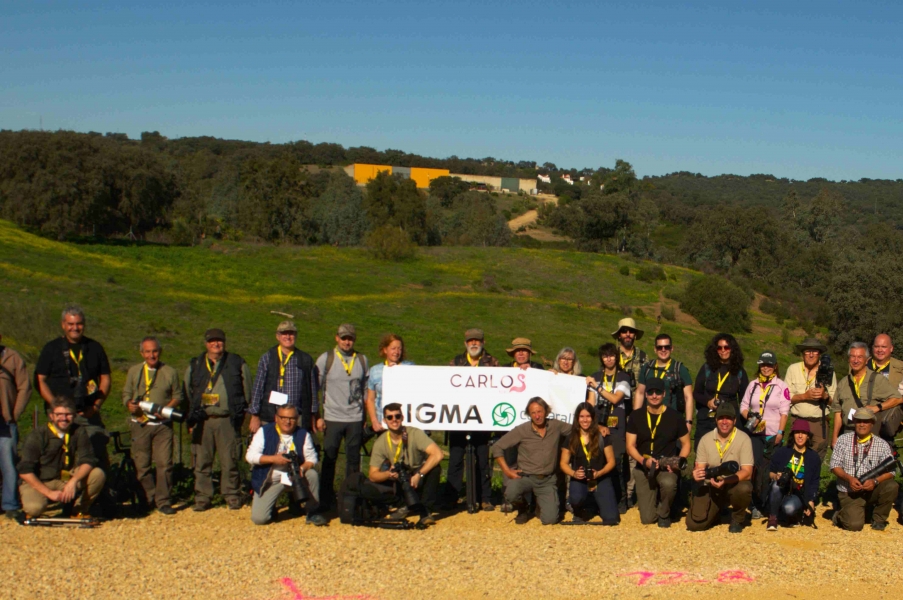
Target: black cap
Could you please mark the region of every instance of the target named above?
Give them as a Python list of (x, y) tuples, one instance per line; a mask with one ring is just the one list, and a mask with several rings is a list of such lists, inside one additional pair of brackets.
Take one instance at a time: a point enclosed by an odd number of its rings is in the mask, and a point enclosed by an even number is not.
[(646, 382), (646, 386), (645, 390), (647, 394), (648, 393), (653, 391), (657, 391), (661, 394), (664, 394), (665, 390), (664, 381), (658, 378), (652, 378)]
[(205, 343), (214, 340), (219, 340), (226, 341), (226, 336), (223, 330), (218, 328), (210, 328), (205, 333)]
[(715, 415), (716, 419), (719, 419), (723, 417), (728, 417), (732, 419), (736, 419), (737, 415), (734, 405), (728, 402), (723, 402), (717, 407)]

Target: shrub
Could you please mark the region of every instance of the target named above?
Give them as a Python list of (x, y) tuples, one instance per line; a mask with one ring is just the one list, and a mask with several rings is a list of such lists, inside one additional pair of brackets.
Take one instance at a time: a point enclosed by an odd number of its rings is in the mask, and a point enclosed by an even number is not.
[(786, 346), (790, 344), (790, 331), (786, 328), (782, 328), (781, 335), (781, 340), (782, 344)]
[(628, 276), (630, 275), (630, 271), (629, 266), (625, 265), (622, 265), (619, 269), (619, 273), (624, 276)]
[(680, 302), (683, 295), (683, 291), (680, 286), (671, 284), (669, 284), (664, 287), (663, 293), (664, 297), (675, 301)]
[(661, 316), (665, 319), (669, 321), (674, 321), (676, 320), (674, 307), (669, 305), (663, 305), (661, 309)]
[(407, 260), (416, 257), (417, 248), (406, 231), (398, 226), (388, 225), (382, 225), (367, 234), (365, 244), (374, 257), (382, 260), (397, 261)]
[(634, 311), (634, 315), (639, 318), (645, 318), (646, 315), (644, 311), (640, 308), (636, 308)]
[(625, 305), (621, 305), (620, 308), (621, 313), (626, 316), (630, 316), (632, 315), (634, 311), (632, 307)]
[(649, 265), (647, 266), (643, 266), (638, 269), (635, 276), (638, 281), (647, 282), (651, 282), (659, 280), (664, 282), (667, 278), (666, 275), (662, 267), (658, 265)]
[(689, 282), (680, 304), (680, 308), (694, 317), (705, 327), (709, 329), (731, 333), (751, 331), (751, 322), (748, 310), (751, 300), (745, 291), (721, 277), (704, 275)]

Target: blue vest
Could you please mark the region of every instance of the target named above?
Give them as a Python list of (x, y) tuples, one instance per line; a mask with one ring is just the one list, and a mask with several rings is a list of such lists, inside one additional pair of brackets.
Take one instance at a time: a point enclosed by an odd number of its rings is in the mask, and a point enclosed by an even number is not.
[[(276, 423), (269, 423), (263, 427), (264, 444), (263, 455), (271, 456), (276, 454), (279, 447), (280, 437), (276, 430)], [(260, 495), (263, 486), (274, 465), (254, 465), (251, 474), (251, 484), (253, 491)], [(304, 453), (304, 445), (308, 434), (306, 430), (300, 427), (296, 429), (293, 437), (296, 453), (302, 458), (302, 464), (305, 460)]]

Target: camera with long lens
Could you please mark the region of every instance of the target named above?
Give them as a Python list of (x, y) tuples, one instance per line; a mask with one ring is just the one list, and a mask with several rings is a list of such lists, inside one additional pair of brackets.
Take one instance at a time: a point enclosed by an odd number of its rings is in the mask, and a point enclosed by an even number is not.
[(398, 474), (398, 482), (401, 487), (403, 499), (408, 509), (421, 503), (416, 491), (411, 484), (411, 478), (414, 474), (414, 470), (403, 462), (397, 462), (392, 466), (391, 471)]
[(687, 465), (687, 458), (678, 456), (664, 456), (661, 455), (653, 457), (656, 461), (653, 465), (647, 472), (647, 478), (651, 480), (655, 479), (659, 472), (665, 471), (669, 469), (674, 473), (680, 476), (681, 471), (685, 469)]
[(288, 476), (291, 483), (291, 491), (292, 499), (296, 502), (306, 502), (305, 509), (308, 515), (316, 511), (319, 505), (310, 488), (309, 483), (305, 477), (301, 475), (301, 468), (303, 461), (296, 451), (292, 450), (282, 455), (291, 462), (288, 472)]
[(146, 414), (159, 419), (181, 422), (184, 420), (184, 414), (171, 407), (167, 407), (148, 401), (142, 401), (138, 403), (140, 408)]
[(736, 474), (740, 469), (740, 464), (736, 461), (727, 461), (720, 465), (706, 468), (704, 478), (707, 479), (712, 479), (725, 478)]
[(185, 421), (188, 426), (192, 428), (202, 423), (208, 419), (207, 411), (201, 406), (199, 406), (189, 412)]
[(826, 353), (821, 353), (819, 364), (816, 374), (816, 382), (817, 386), (826, 388), (830, 386), (834, 377), (834, 368), (830, 356)]

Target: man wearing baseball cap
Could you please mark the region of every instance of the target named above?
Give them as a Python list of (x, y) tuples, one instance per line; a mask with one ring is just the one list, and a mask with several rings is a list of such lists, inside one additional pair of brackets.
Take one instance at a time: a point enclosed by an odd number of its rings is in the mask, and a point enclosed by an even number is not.
[(247, 406), (247, 400), (251, 395), (251, 378), (249, 368), (241, 356), (226, 351), (226, 335), (222, 329), (214, 328), (207, 330), (204, 335), (206, 351), (191, 360), (184, 377), (185, 395), (188, 399), (191, 414), (200, 416), (190, 428), (193, 455), (195, 459), (195, 503), (193, 510), (200, 512), (210, 508), (213, 494), (212, 471), (214, 455), (218, 455), (222, 470), (221, 483), (221, 492), (231, 510), (239, 510), (242, 505), (238, 464), (240, 448), (239, 436)]
[[(742, 531), (747, 512), (752, 496), (752, 477), (754, 461), (751, 441), (747, 434), (736, 427), (737, 411), (731, 403), (721, 403), (715, 411), (716, 428), (703, 436), (698, 443), (693, 477), (698, 486), (694, 494), (686, 520), (687, 530), (698, 531), (707, 529), (716, 523), (723, 508), (731, 507), (732, 515), (729, 533), (738, 533)], [(732, 461), (739, 463), (739, 470), (736, 474), (706, 479), (706, 467), (717, 467)]]
[(826, 385), (818, 380), (817, 376), (822, 355), (828, 352), (827, 347), (816, 338), (807, 338), (801, 343), (796, 345), (796, 350), (804, 359), (800, 362), (791, 364), (784, 374), (784, 380), (789, 390), (791, 397), (790, 415), (794, 422), (801, 419), (807, 421), (810, 426), (810, 445), (818, 454), (821, 460), (825, 459), (830, 440), (829, 419), (831, 401), (836, 395), (837, 381), (832, 369), (830, 376), (830, 383)]
[(767, 531), (772, 532), (777, 530), (779, 521), (791, 524), (801, 521), (804, 516), (809, 519), (814, 518), (816, 500), (818, 495), (821, 469), (821, 460), (817, 453), (808, 446), (811, 433), (809, 422), (803, 419), (799, 419), (792, 424), (789, 443), (777, 448), (772, 456), (769, 471), (770, 483), (768, 497), (769, 513)]
[[(455, 507), (463, 491), (464, 463), (468, 432), (449, 432), (449, 458), (447, 474), (447, 483), (443, 508), (450, 509)], [(491, 511), (495, 508), (491, 501), (491, 467), (489, 455), (489, 443), (492, 432), (469, 432), (474, 450), (477, 484), (476, 489), (480, 490), (481, 508), (486, 511)], [(465, 352), (454, 357), (449, 366), (492, 367), (500, 366), (497, 359), (484, 350), (484, 330), (477, 328), (469, 328), (464, 333)]]
[(864, 528), (866, 507), (873, 506), (872, 529), (882, 531), (886, 528), (889, 515), (900, 486), (894, 481), (894, 472), (885, 472), (868, 476), (868, 472), (885, 460), (893, 456), (890, 445), (872, 432), (876, 419), (875, 413), (865, 407), (855, 409), (852, 418), (854, 430), (842, 435), (837, 439), (830, 463), (832, 471), (836, 476), (841, 508), (833, 515), (832, 522), (837, 526), (852, 531), (860, 531)]

